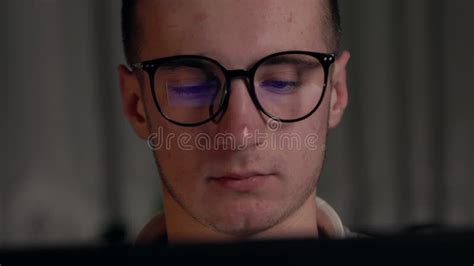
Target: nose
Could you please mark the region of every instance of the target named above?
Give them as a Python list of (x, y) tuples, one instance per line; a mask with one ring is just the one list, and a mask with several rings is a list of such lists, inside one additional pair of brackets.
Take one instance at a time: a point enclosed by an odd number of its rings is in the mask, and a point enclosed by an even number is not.
[(235, 137), (238, 145), (245, 141), (249, 144), (256, 144), (254, 143), (253, 135), (264, 127), (265, 121), (263, 116), (254, 103), (249, 92), (250, 87), (249, 80), (244, 78), (233, 78), (229, 85), (230, 86), (229, 91), (230, 93), (226, 109), (222, 116), (217, 124), (217, 129), (218, 133), (231, 134)]

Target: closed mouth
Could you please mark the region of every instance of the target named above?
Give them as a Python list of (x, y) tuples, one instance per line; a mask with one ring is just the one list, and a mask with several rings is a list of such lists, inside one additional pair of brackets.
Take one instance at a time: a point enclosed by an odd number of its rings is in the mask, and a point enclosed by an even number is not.
[(240, 173), (226, 173), (220, 176), (212, 176), (208, 178), (211, 179), (220, 179), (237, 180), (241, 180), (256, 177), (263, 176), (267, 176), (271, 174), (265, 174), (258, 172), (242, 172)]

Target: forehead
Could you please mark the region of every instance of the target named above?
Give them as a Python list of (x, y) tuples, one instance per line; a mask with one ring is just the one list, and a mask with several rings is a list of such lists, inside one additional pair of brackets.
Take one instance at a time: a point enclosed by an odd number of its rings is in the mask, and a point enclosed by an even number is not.
[(229, 66), (245, 66), (261, 57), (271, 53), (287, 50), (309, 50), (327, 52), (324, 36), (322, 0), (297, 0), (293, 1), (283, 0), (189, 0), (141, 0), (137, 7), (137, 18), (141, 33), (138, 39), (139, 55), (142, 60), (181, 54), (203, 54), (214, 58)]

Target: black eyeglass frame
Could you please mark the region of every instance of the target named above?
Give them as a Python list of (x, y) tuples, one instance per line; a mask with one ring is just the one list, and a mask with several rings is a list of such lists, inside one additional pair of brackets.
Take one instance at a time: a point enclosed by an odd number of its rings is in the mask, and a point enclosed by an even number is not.
[[(132, 69), (137, 70), (144, 70), (148, 75), (154, 103), (160, 114), (167, 120), (172, 123), (180, 126), (191, 127), (202, 125), (216, 118), (221, 112), (225, 113), (231, 94), (231, 80), (237, 77), (245, 77), (248, 82), (247, 90), (255, 106), (268, 117), (277, 121), (286, 123), (297, 122), (305, 119), (312, 115), (320, 106), (324, 97), (328, 79), (330, 66), (335, 62), (336, 57), (336, 53), (324, 53), (308, 51), (290, 50), (292, 51), (286, 51), (274, 53), (266, 56), (257, 61), (250, 69), (237, 69), (229, 70), (216, 60), (205, 56), (197, 55), (179, 55), (143, 61), (138, 63), (132, 64)], [(173, 60), (186, 58), (193, 59), (200, 59), (205, 60), (214, 64), (220, 68), (225, 77), (224, 92), (219, 108), (212, 116), (202, 121), (194, 123), (184, 123), (173, 120), (162, 111), (156, 96), (155, 87), (155, 74), (158, 68), (165, 63)], [(282, 119), (275, 116), (266, 111), (262, 106), (259, 101), (255, 91), (254, 80), (256, 71), (261, 64), (270, 58), (283, 55), (290, 55), (292, 54), (307, 55), (315, 58), (322, 64), (324, 71), (324, 84), (321, 96), (315, 107), (307, 114), (301, 117), (294, 119)]]

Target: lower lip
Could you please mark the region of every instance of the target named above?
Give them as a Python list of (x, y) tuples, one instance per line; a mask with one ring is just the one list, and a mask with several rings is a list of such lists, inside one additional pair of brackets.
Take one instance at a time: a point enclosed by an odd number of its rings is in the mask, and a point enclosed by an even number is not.
[(264, 185), (271, 176), (269, 175), (259, 175), (241, 179), (223, 177), (219, 178), (212, 178), (210, 181), (215, 184), (219, 186), (224, 188), (242, 191), (254, 190)]

